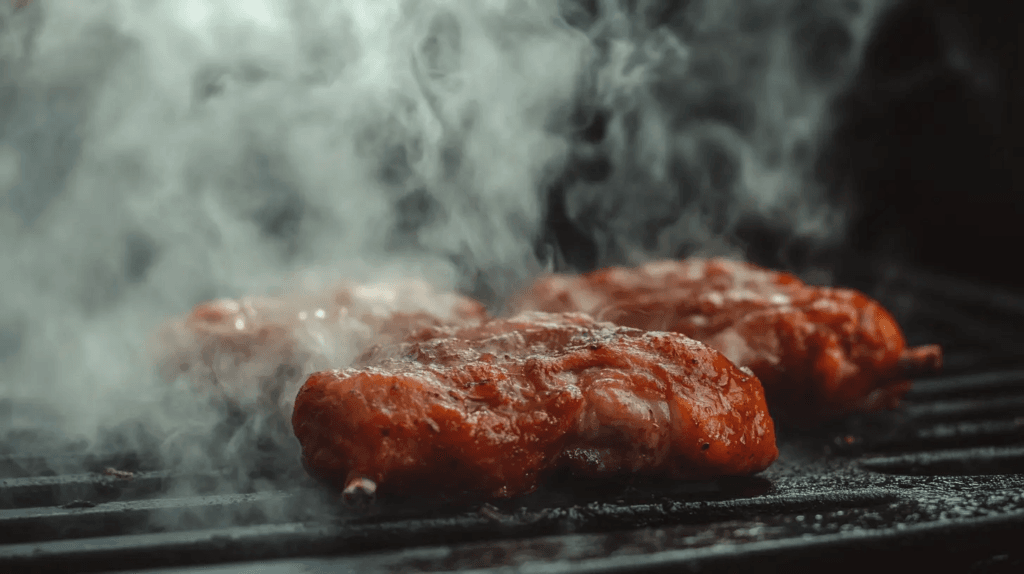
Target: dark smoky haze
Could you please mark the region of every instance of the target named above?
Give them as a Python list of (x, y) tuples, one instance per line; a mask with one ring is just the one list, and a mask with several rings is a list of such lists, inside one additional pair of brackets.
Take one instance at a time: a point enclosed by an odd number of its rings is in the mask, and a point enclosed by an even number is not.
[[(509, 292), (544, 269), (571, 270), (696, 253), (742, 256), (761, 247), (751, 229), (769, 229), (775, 238), (823, 249), (842, 242), (847, 212), (816, 176), (815, 166), (831, 124), (832, 103), (857, 74), (871, 29), (891, 4), (880, 0), (755, 1), (329, 0), (36, 1), (16, 11), (5, 1), (0, 9), (0, 418), (3, 448), (25, 453), (75, 443), (96, 451), (136, 450), (159, 459), (159, 467), (190, 475), (215, 473), (223, 492), (291, 481), (299, 450), (286, 421), (227, 409), (196, 397), (184, 382), (159, 380), (145, 346), (155, 327), (205, 299), (318, 288), (339, 279), (396, 280), (413, 275), (478, 297), (497, 310)], [(276, 467), (277, 474), (253, 470), (264, 463)]]
[(1020, 19), (1011, 15), (1002, 3), (959, 0), (908, 0), (898, 3), (881, 18), (862, 56), (862, 65), (849, 89), (843, 92), (834, 103), (828, 142), (818, 159), (818, 170), (833, 199), (847, 204), (847, 249), (934, 270), (969, 280), (1024, 290), (1024, 277), (1006, 257), (1024, 245), (1024, 231), (1019, 224), (1022, 190), (1020, 106), (1022, 81)]
[(588, 239), (562, 238), (566, 260), (589, 266), (692, 254), (726, 254), (742, 258), (765, 230), (790, 242), (825, 248), (842, 240), (845, 220), (844, 207), (830, 202), (815, 173), (815, 162), (829, 126), (830, 104), (856, 73), (871, 28), (888, 2), (757, 2), (695, 2), (567, 3), (566, 17), (587, 32), (595, 64), (581, 107), (590, 124), (577, 137), (568, 174), (550, 197), (553, 212)]

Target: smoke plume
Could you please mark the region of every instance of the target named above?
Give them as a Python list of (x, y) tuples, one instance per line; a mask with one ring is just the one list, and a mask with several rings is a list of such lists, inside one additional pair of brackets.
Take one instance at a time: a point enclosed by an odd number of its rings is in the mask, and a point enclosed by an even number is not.
[(736, 229), (752, 217), (817, 240), (836, 240), (843, 214), (821, 199), (811, 169), (830, 100), (857, 68), (859, 53), (883, 0), (763, 1), (331, 0), (92, 0), (85, 2), (38, 0), (15, 12), (7, 2), (0, 10), (0, 396), (13, 406), (0, 422), (9, 438), (18, 428), (47, 426), (56, 436), (103, 437), (97, 430), (119, 426), (117, 447), (157, 449), (181, 469), (217, 468), (209, 453), (238, 454), (237, 466), (245, 467), (247, 434), (210, 446), (222, 415), (154, 377), (144, 343), (158, 323), (208, 298), (321, 289), (337, 280), (394, 280), (413, 275), (497, 301), (542, 269), (565, 265), (569, 241), (547, 239), (554, 212), (593, 250), (589, 263), (603, 264), (702, 251), (737, 251)]
[(587, 32), (595, 56), (585, 105), (598, 124), (574, 150), (576, 174), (564, 188), (566, 219), (594, 243), (587, 264), (634, 263), (654, 257), (683, 256), (691, 253), (745, 255), (744, 230), (753, 226), (768, 227), (793, 240), (805, 240), (821, 246), (841, 241), (845, 211), (827, 202), (813, 164), (828, 126), (828, 109), (833, 98), (850, 83), (875, 20), (887, 3), (883, 1), (749, 2), (744, 0), (673, 2), (642, 0), (635, 2), (574, 2), (569, 13)]

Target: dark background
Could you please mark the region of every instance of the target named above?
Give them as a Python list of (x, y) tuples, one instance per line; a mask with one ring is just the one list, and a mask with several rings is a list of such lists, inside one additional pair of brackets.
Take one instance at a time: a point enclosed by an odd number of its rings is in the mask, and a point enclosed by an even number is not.
[[(1005, 3), (956, 0), (903, 2), (885, 15), (871, 37), (854, 83), (834, 101), (829, 137), (815, 161), (815, 176), (849, 215), (848, 235), (842, 245), (823, 248), (794, 241), (786, 232), (763, 221), (738, 226), (734, 235), (752, 261), (797, 272), (811, 265), (835, 270), (839, 275), (858, 258), (906, 265), (1024, 291), (1024, 274), (1018, 269), (1019, 249), (1024, 246), (1024, 222), (1020, 221), (1020, 168), (1016, 159), (1021, 137), (1013, 118), (1020, 95), (1019, 44), (1017, 37), (1022, 22)], [(557, 245), (569, 269), (586, 269), (600, 264), (585, 224), (567, 219), (557, 185), (550, 197), (546, 233), (540, 242)], [(601, 127), (597, 124), (584, 137), (601, 138)]]
[(935, 270), (1024, 288), (1019, 251), (1024, 244), (1024, 227), (1020, 219), (1020, 169), (1017, 157), (1021, 139), (1014, 118), (1020, 94), (1019, 41), (1020, 20), (1004, 2), (928, 1), (906, 2), (885, 19), (869, 45), (857, 82), (837, 103), (833, 142), (819, 160), (822, 177), (836, 194), (847, 184), (854, 215), (849, 244), (856, 251), (897, 257)]

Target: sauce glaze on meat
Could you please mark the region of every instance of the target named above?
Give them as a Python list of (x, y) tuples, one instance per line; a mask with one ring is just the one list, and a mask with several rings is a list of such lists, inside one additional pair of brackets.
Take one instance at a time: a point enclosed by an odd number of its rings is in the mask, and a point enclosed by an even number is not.
[(596, 322), (586, 315), (533, 313), (487, 322), (478, 327), (428, 329), (415, 334), (403, 345), (378, 348), (363, 357), (364, 368), (314, 373), (297, 395), (292, 423), (309, 473), (337, 487), (399, 494), (478, 495), (489, 497), (509, 497), (533, 491), (553, 468), (568, 468), (579, 476), (596, 477), (639, 474), (691, 479), (756, 473), (768, 467), (777, 457), (773, 425), (757, 378), (705, 345), (678, 334), (646, 332)]
[(479, 303), (453, 293), (439, 292), (423, 281), (408, 281), (400, 284), (344, 285), (319, 293), (296, 294), (280, 297), (249, 297), (209, 301), (196, 306), (187, 316), (167, 322), (157, 333), (152, 345), (162, 377), (169, 381), (184, 376), (199, 391), (241, 406), (277, 404), (290, 416), (295, 394), (308, 375), (317, 370), (349, 365), (367, 346), (380, 339), (400, 338), (412, 330), (445, 324), (479, 321), (487, 315)]
[(540, 278), (515, 303), (518, 309), (549, 311), (581, 311), (620, 325), (648, 330), (680, 332), (722, 351), (731, 360), (754, 371), (763, 384), (774, 417), (804, 427), (855, 412), (894, 408), (910, 387), (909, 377), (936, 371), (941, 363), (941, 350), (936, 346), (909, 348), (895, 319), (879, 304), (855, 290), (808, 286), (792, 275), (730, 260), (693, 258), (681, 261), (657, 261), (635, 268), (612, 267), (580, 276), (554, 275)]

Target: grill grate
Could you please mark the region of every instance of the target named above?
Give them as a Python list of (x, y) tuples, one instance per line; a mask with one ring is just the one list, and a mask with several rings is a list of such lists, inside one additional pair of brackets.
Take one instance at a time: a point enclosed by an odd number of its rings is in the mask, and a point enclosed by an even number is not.
[[(899, 411), (859, 416), (814, 433), (779, 430), (780, 460), (761, 476), (749, 479), (677, 484), (653, 481), (598, 485), (567, 479), (524, 499), (471, 508), (432, 506), (413, 501), (392, 504), (373, 517), (353, 517), (340, 512), (330, 495), (303, 482), (286, 491), (217, 492), (217, 476), (184, 476), (156, 467), (135, 453), (32, 455), (13, 453), (0, 458), (0, 571), (104, 571), (204, 565), (203, 572), (305, 571), (314, 567), (367, 572), (431, 572), (457, 569), (532, 572), (673, 572), (711, 568), (728, 572), (775, 565), (876, 567), (880, 559), (897, 556), (943, 570), (1018, 571), (1022, 557), (1015, 535), (1024, 524), (1024, 369), (1024, 362), (1008, 349), (1024, 339), (1018, 320), (1024, 306), (1003, 294), (987, 309), (975, 285), (964, 305), (945, 313), (957, 301), (946, 283), (912, 275), (893, 278), (878, 298), (895, 310), (913, 343), (940, 342), (947, 348), (947, 375), (918, 382)], [(174, 496), (182, 483), (188, 483), (190, 496)], [(109, 467), (131, 470), (133, 475), (103, 472)]]

